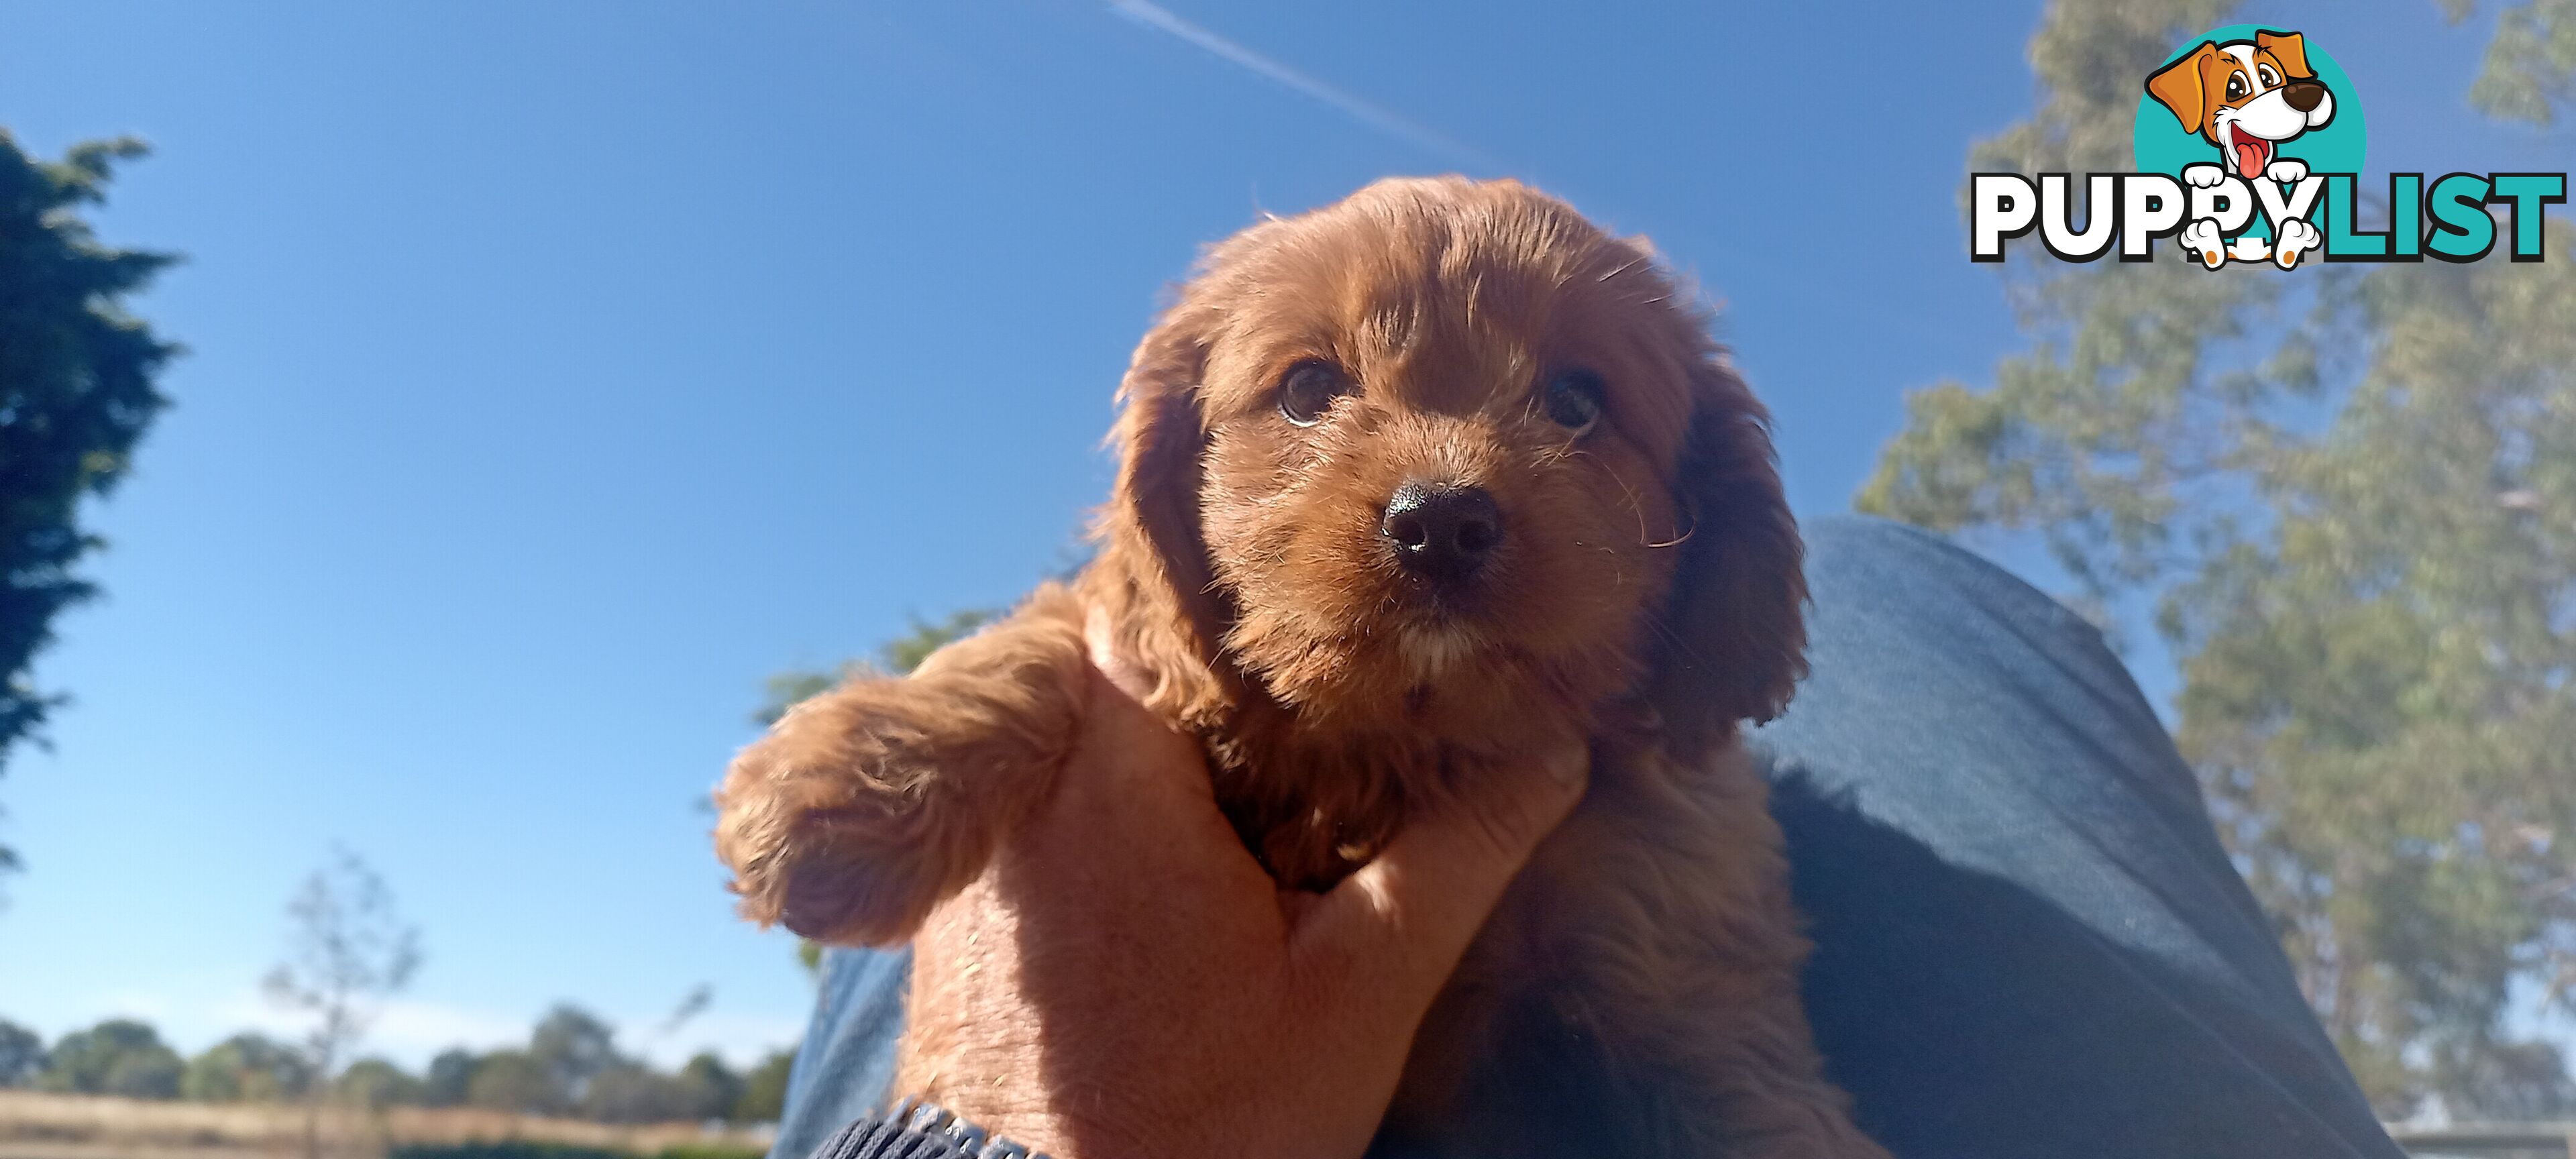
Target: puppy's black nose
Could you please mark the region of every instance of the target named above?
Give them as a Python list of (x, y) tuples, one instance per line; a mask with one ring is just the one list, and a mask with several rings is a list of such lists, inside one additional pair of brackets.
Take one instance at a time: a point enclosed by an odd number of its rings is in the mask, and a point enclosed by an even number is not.
[(1405, 568), (1438, 581), (1456, 581), (1470, 576), (1483, 565), (1499, 541), (1501, 516), (1498, 506), (1486, 491), (1473, 487), (1408, 480), (1391, 495), (1380, 528)]
[(2311, 81), (2295, 81), (2285, 86), (2283, 92), (2284, 100), (2297, 111), (2304, 113), (2316, 108), (2328, 91), (2323, 84)]

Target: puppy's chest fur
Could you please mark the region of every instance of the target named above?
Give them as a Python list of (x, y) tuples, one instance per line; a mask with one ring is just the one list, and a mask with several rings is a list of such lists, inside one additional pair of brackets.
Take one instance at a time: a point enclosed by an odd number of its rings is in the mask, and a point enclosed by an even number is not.
[[(1684, 759), (1622, 727), (1596, 730), (1591, 788), (1577, 810), (1534, 854), (1473, 944), (1421, 1028), (1376, 1155), (1536, 1156), (1643, 1147), (1650, 1154), (1700, 1154), (1709, 1140), (1689, 1131), (1715, 1129), (1720, 1116), (1671, 1112), (1706, 1095), (1667, 1089), (1731, 1067), (1756, 1071), (1765, 1036), (1805, 1038), (1802, 1019), (1765, 1031), (1765, 1011), (1795, 1008), (1794, 975), (1806, 950), (1790, 900), (1780, 832), (1767, 810), (1767, 785), (1737, 739)], [(1471, 794), (1502, 753), (1421, 738), (1384, 737), (1342, 748), (1276, 744), (1281, 737), (1234, 732), (1207, 739), (1222, 807), (1282, 885), (1324, 890), (1371, 857), (1415, 809), (1443, 806), (1446, 794)]]
[(1218, 803), (1245, 843), (1281, 886), (1319, 892), (1327, 890), (1372, 857), (1414, 811), (1463, 787), (1474, 778), (1471, 769), (1485, 764), (1482, 754), (1422, 737), (1391, 734), (1329, 742), (1305, 736), (1277, 709), (1265, 706), (1239, 714), (1232, 728), (1202, 733)]
[(1483, 783), (1577, 737), (1590, 737), (1596, 783), (1665, 777), (1671, 762), (1653, 748), (1658, 731), (1651, 710), (1630, 696), (1593, 703), (1559, 693), (1506, 692), (1471, 710), (1421, 711), (1420, 700), (1455, 700), (1455, 696), (1417, 697), (1412, 711), (1389, 713), (1359, 725), (1347, 719), (1319, 724), (1254, 690), (1229, 696), (1223, 708), (1178, 726), (1197, 735), (1209, 757), (1217, 801), (1247, 846), (1284, 887), (1325, 891), (1369, 860), (1412, 814), (1480, 793)]

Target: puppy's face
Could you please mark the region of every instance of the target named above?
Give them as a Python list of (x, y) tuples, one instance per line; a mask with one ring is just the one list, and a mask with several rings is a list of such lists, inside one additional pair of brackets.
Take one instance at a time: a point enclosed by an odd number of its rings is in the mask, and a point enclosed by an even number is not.
[(2148, 89), (2188, 129), (2218, 146), (2237, 175), (2249, 180), (2262, 175), (2275, 158), (2277, 145), (2330, 122), (2335, 111), (2332, 97), (2308, 63), (2301, 34), (2262, 31), (2253, 40), (2218, 44), (2206, 42), (2149, 78)]
[(1553, 232), (1534, 206), (1503, 204), (1519, 221), (1337, 214), (1303, 236), (1248, 256), (1207, 363), (1200, 401), (1208, 436), (1200, 509), (1215, 576), (1237, 605), (1228, 648), (1277, 698), (1318, 718), (1379, 722), (1400, 712), (1423, 724), (1529, 699), (1518, 693), (1552, 684), (1597, 698), (1623, 677), (1641, 614), (1666, 594), (1683, 528), (1671, 483), (1690, 411), (1688, 366), (1640, 253), (1590, 233)]
[[(1777, 493), (1759, 407), (1718, 363), (1695, 315), (1643, 246), (1610, 238), (1563, 205), (1516, 183), (1382, 182), (1327, 210), (1259, 225), (1218, 248), (1163, 327), (1187, 348), (1185, 383), (1129, 380), (1130, 412), (1196, 428), (1185, 438), (1130, 429), (1131, 441), (1191, 442), (1192, 469), (1158, 481), (1131, 468), (1128, 489), (1190, 487), (1194, 503), (1173, 505), (1194, 535), (1164, 530), (1165, 549), (1203, 554), (1169, 570), (1204, 596), (1214, 657), (1316, 728), (1364, 733), (1398, 727), (1449, 735), (1508, 733), (1535, 717), (1569, 718), (1673, 665), (1717, 666), (1760, 694), (1720, 711), (1767, 716), (1796, 661), (1796, 545)], [(1676, 577), (1713, 555), (1764, 578), (1745, 613), (1761, 642), (1714, 633), (1676, 594)]]

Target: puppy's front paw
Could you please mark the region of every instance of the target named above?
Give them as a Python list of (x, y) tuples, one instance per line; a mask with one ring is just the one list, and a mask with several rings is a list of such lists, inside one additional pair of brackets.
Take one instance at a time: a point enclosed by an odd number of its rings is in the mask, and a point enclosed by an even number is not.
[(2283, 270), (2293, 269), (2297, 264), (2304, 252), (2315, 249), (2322, 243), (2322, 233), (2312, 224), (2302, 219), (2291, 219), (2280, 226), (2273, 259)]
[(2294, 159), (2284, 158), (2273, 161), (2266, 170), (2266, 177), (2274, 183), (2286, 186), (2293, 185), (2307, 177), (2309, 171), (2304, 162)]
[(2183, 169), (2181, 175), (2186, 184), (2199, 188), (2216, 188), (2225, 180), (2226, 171), (2217, 164), (2187, 164)]
[(885, 732), (863, 725), (842, 735), (792, 720), (736, 757), (716, 798), (721, 813), (715, 835), (718, 855), (733, 871), (742, 914), (764, 925), (779, 924), (816, 941), (880, 946), (908, 939), (932, 907), (959, 883), (955, 856), (942, 839), (941, 820), (918, 782), (906, 786), (901, 757), (885, 740)]
[(2215, 270), (2226, 262), (2225, 242), (2215, 219), (2203, 218), (2186, 225), (2179, 235), (2179, 241), (2200, 258), (2207, 268)]

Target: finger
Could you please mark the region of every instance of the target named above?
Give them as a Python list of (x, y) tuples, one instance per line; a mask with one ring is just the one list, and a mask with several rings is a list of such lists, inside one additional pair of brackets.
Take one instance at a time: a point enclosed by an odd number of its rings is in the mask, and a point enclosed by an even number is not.
[[(1267, 880), (1219, 809), (1201, 745), (1140, 702), (1138, 692), (1153, 683), (1115, 651), (1104, 621), (1095, 612), (1085, 627), (1091, 657), (1081, 726), (1045, 826), (1061, 840), (1085, 845), (1088, 856), (1125, 865), (1138, 888), (1163, 888), (1169, 874), (1213, 874), (1217, 880), (1238, 886)], [(1055, 856), (1071, 856), (1078, 851), (1054, 850)]]
[(1107, 765), (1109, 786), (1120, 787), (1136, 776), (1187, 783), (1200, 794), (1211, 794), (1199, 745), (1144, 705), (1151, 692), (1153, 680), (1118, 650), (1109, 620), (1097, 606), (1086, 612), (1084, 635), (1089, 664), (1081, 730), (1074, 753), (1074, 762)]
[(1202, 749), (1194, 739), (1176, 729), (1139, 702), (1108, 673), (1095, 668), (1090, 672), (1082, 725), (1076, 739), (1073, 764), (1097, 766), (1100, 775), (1080, 779), (1070, 788), (1115, 792), (1149, 790), (1156, 793), (1178, 792), (1188, 797), (1213, 798)]
[(1154, 681), (1118, 649), (1114, 628), (1106, 611), (1095, 605), (1085, 610), (1084, 637), (1092, 664), (1132, 701), (1140, 704), (1150, 698)]
[(1573, 744), (1531, 764), (1501, 771), (1439, 812), (1413, 819), (1374, 860), (1338, 885), (1315, 906), (1299, 930), (1299, 949), (1325, 986), (1353, 974), (1372, 980), (1367, 988), (1394, 1003), (1389, 1012), (1416, 1020), (1439, 990), (1515, 874), (1581, 798), (1589, 778), (1589, 753)]

